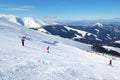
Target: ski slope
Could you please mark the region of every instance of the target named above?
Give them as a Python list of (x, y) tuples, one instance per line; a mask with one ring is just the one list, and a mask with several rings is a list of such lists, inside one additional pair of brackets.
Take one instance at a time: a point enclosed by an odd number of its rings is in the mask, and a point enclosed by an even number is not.
[[(26, 28), (17, 24), (13, 23), (3, 19), (0, 19), (0, 80), (119, 80), (120, 78), (119, 76), (120, 72), (120, 61), (116, 60), (113, 60), (113, 64), (112, 66), (108, 65), (109, 59), (103, 56), (102, 56), (88, 52), (91, 50), (90, 45), (84, 44), (61, 38), (57, 36), (52, 36), (52, 35), (39, 32), (29, 29)], [(27, 35), (27, 38), (25, 42), (25, 47), (21, 46), (21, 38), (23, 35)], [(46, 47), (50, 45), (50, 53), (46, 53)]]

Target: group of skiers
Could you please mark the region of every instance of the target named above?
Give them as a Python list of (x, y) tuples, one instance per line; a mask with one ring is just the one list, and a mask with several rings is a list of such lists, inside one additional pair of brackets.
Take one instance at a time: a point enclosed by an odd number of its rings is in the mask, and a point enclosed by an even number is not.
[[(21, 39), (22, 46), (25, 46), (25, 42), (26, 36), (23, 36)], [(46, 49), (46, 52), (49, 53), (50, 48), (49, 45)]]
[[(22, 46), (24, 46), (24, 41), (25, 43), (26, 36), (23, 36), (21, 40)], [(46, 48), (46, 52), (49, 53), (50, 47), (49, 46)], [(109, 65), (112, 65), (112, 59), (109, 60)]]

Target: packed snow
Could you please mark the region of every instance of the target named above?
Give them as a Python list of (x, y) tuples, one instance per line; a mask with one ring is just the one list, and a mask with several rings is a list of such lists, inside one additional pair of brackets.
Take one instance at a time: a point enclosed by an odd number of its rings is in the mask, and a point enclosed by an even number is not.
[[(120, 72), (120, 61), (113, 60), (113, 64), (109, 66), (109, 61), (110, 59), (106, 57), (99, 55), (93, 53), (95, 52), (91, 52), (91, 45), (79, 43), (80, 42), (74, 42), (74, 41), (58, 37), (59, 36), (54, 36), (40, 32), (25, 28), (24, 26), (21, 26), (6, 20), (2, 19), (0, 19), (0, 80), (119, 80), (120, 78), (119, 76)], [(23, 35), (26, 35), (25, 46), (21, 46), (21, 39)], [(46, 53), (46, 46), (50, 46), (50, 53)]]
[(120, 48), (109, 46), (102, 46), (105, 48), (109, 50), (113, 50), (119, 53), (120, 52)]
[(111, 40), (111, 38), (109, 34), (107, 34), (107, 38)]
[[(78, 33), (82, 34), (82, 38), (83, 37), (85, 36), (87, 32), (86, 31), (78, 30), (73, 28), (67, 27), (69, 26), (64, 26), (66, 29), (71, 30), (77, 31)], [(90, 32), (90, 34), (91, 34), (91, 33)]]
[[(78, 29), (71, 28), (67, 26), (64, 26), (65, 28), (69, 30), (74, 30), (74, 31), (77, 31), (78, 33), (81, 34), (81, 35), (75, 34), (76, 35), (76, 37), (72, 38), (74, 40), (74, 39), (84, 38), (87, 35), (87, 36), (90, 36), (93, 35), (96, 38), (96, 40), (102, 41), (101, 39), (97, 38), (97, 35), (88, 32), (90, 32), (82, 31), (82, 30), (77, 30)], [(81, 35), (82, 35), (82, 36)]]
[(98, 35), (100, 31), (101, 30), (95, 29), (97, 33)]
[(116, 41), (114, 42), (116, 43), (120, 43), (120, 40)]

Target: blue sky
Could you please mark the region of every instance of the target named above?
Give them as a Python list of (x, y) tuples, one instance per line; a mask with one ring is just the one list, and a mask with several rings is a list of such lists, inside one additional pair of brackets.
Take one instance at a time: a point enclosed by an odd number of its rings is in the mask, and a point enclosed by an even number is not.
[(50, 18), (63, 19), (74, 20), (78, 20), (95, 19), (107, 19), (116, 18), (120, 18), (120, 0), (0, 0), (0, 14), (13, 14), (21, 17), (28, 16), (35, 17)]

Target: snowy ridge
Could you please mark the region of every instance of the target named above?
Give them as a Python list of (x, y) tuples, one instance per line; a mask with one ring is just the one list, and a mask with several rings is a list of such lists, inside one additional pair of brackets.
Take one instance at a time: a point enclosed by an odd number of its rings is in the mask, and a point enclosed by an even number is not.
[(97, 29), (94, 30), (97, 32), (97, 35), (100, 31)]
[(23, 20), (25, 25), (23, 25), (29, 28), (38, 28), (42, 27), (40, 24), (36, 23), (34, 19), (30, 17), (27, 17), (23, 18)]
[[(98, 54), (93, 54), (93, 52), (87, 52), (92, 50), (91, 49), (90, 45), (80, 43), (54, 36), (50, 35), (51, 34), (46, 34), (32, 30), (8, 21), (0, 19), (0, 68), (0, 80), (119, 80), (120, 68), (120, 62), (116, 60), (113, 60), (113, 66), (108, 65), (109, 59), (103, 56), (97, 55)], [(23, 35), (27, 35), (27, 38), (25, 42), (25, 47), (21, 46), (21, 38)], [(50, 45), (50, 53), (46, 53), (46, 47)]]
[(120, 40), (116, 41), (114, 42), (116, 43), (120, 43)]
[(0, 14), (0, 18), (1, 18), (5, 19), (9, 21), (20, 25), (20, 23), (18, 23), (16, 18), (18, 17), (14, 15), (10, 15)]
[(102, 27), (104, 25), (98, 22), (96, 23), (92, 26), (97, 26)]
[(82, 38), (83, 37), (85, 36), (87, 32), (80, 30), (79, 30), (72, 28), (65, 26), (64, 26), (66, 29), (71, 30), (77, 31), (78, 33), (82, 34)]
[(10, 15), (0, 14), (0, 18), (2, 18), (14, 23), (24, 26), (28, 28), (40, 28), (46, 25), (57, 25), (58, 23), (51, 21), (47, 20), (43, 20), (39, 18), (35, 18), (35, 19), (31, 17), (25, 17), (21, 18), (14, 15)]
[(80, 38), (84, 38), (86, 34), (87, 35), (89, 36), (92, 35), (96, 38), (96, 40), (102, 41), (96, 37), (98, 36), (97, 35), (84, 31), (72, 28), (65, 26), (64, 26), (66, 29), (76, 31), (81, 34), (83, 35), (81, 36), (76, 34), (76, 35), (77, 36), (72, 39)]
[(46, 33), (50, 33), (43, 28), (43, 27), (47, 25), (57, 25), (58, 23), (51, 21), (47, 20), (43, 20), (39, 18), (25, 17), (21, 18), (13, 15), (10, 15), (0, 14), (0, 19), (4, 19), (16, 24), (21, 25), (19, 26), (23, 26), (29, 28), (38, 29), (38, 31)]
[(120, 48), (108, 46), (102, 46), (105, 48), (109, 50), (113, 50), (119, 53), (120, 52)]

